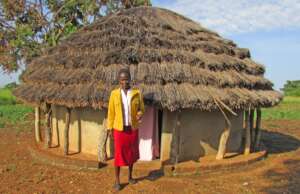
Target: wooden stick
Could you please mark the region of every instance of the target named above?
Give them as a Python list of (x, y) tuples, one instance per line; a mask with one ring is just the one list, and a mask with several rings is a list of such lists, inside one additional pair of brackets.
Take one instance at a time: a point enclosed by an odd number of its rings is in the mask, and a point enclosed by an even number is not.
[(254, 148), (255, 137), (254, 124), (254, 109), (252, 109), (250, 110), (249, 121), (250, 132), (251, 142), (251, 150), (255, 149)]
[(180, 124), (179, 117), (180, 113), (181, 112), (177, 111), (175, 113), (175, 124), (173, 130), (172, 138), (171, 149), (171, 161), (173, 164), (177, 164), (179, 162), (180, 148), (180, 134), (179, 130)]
[(50, 148), (51, 144), (51, 122), (50, 124), (51, 120), (51, 115), (52, 113), (51, 106), (50, 104), (46, 104), (46, 116), (45, 114), (46, 119), (44, 120), (46, 120), (45, 133), (46, 138), (45, 145), (46, 148)]
[(261, 129), (260, 131), (261, 125), (261, 110), (259, 106), (256, 110), (257, 110), (256, 126), (255, 135), (256, 133), (255, 142), (255, 149), (258, 150), (259, 150), (260, 145), (261, 133)]
[(246, 134), (245, 140), (245, 144), (244, 155), (246, 155), (250, 154), (251, 139), (250, 134), (249, 118), (249, 110), (246, 110), (245, 113), (245, 126), (246, 124), (245, 128)]
[(66, 120), (64, 132), (64, 154), (67, 155), (68, 155), (69, 149), (69, 132), (70, 118), (70, 114), (71, 112), (70, 108), (67, 108), (66, 116)]
[(229, 119), (226, 114), (220, 106), (215, 98), (213, 98), (216, 104), (223, 115), (225, 120), (225, 126), (224, 130), (221, 135), (219, 142), (218, 152), (216, 158), (218, 160), (219, 160), (223, 159), (226, 153), (226, 149), (227, 145), (231, 130), (231, 123)]
[(228, 140), (230, 135), (231, 129), (231, 125), (226, 122), (225, 121), (226, 125), (226, 126), (224, 130), (221, 135), (219, 142), (218, 152), (216, 158), (218, 160), (219, 160), (223, 159), (226, 153), (226, 149)]
[(77, 121), (78, 125), (78, 137), (77, 141), (78, 139), (77, 146), (78, 153), (80, 153), (82, 149), (82, 134), (81, 121), (80, 114), (76, 114), (78, 115)]
[(180, 158), (181, 148), (181, 135), (180, 130), (181, 122), (180, 120), (181, 112), (182, 111), (178, 110), (178, 115), (176, 125), (177, 125), (176, 130), (177, 128), (177, 144), (176, 149), (177, 147), (176, 152), (176, 157), (175, 164), (178, 164)]
[(214, 98), (214, 100), (221, 104), (222, 106), (232, 114), (235, 116), (237, 116), (237, 113), (236, 113), (231, 109), (224, 103), (219, 99), (218, 98)]
[[(229, 107), (218, 98), (208, 91), (207, 91), (213, 99), (215, 103), (218, 107), (220, 110), (222, 110), (223, 114), (224, 113), (222, 109), (221, 109), (220, 109), (220, 105), (218, 104), (220, 104), (228, 111), (235, 116), (237, 116), (237, 113), (236, 113)], [(227, 119), (227, 116), (226, 117)]]
[(35, 107), (35, 138), (36, 142), (41, 142), (40, 126), (40, 109), (37, 105), (37, 107)]
[(55, 114), (55, 119), (56, 117), (55, 122), (56, 128), (55, 126), (56, 130), (57, 140), (57, 145), (55, 146), (59, 147), (60, 146), (60, 142), (59, 127), (59, 122), (57, 116), (57, 109), (54, 110), (56, 111), (52, 112)]
[(209, 92), (208, 92), (212, 97), (215, 103), (216, 104), (223, 115), (225, 120), (225, 127), (220, 138), (219, 144), (218, 151), (216, 158), (218, 160), (223, 159), (226, 153), (226, 151), (227, 145), (231, 130), (231, 122), (226, 114), (223, 110), (220, 105), (221, 105), (229, 112), (235, 116), (237, 116), (237, 113), (236, 113), (229, 107), (219, 99), (213, 95)]
[(215, 103), (223, 115), (227, 124), (228, 122), (230, 125), (230, 120), (228, 118), (226, 114), (223, 110), (218, 103), (218, 102), (213, 96), (213, 99)]
[(102, 128), (100, 131), (99, 137), (98, 148), (98, 161), (101, 162), (105, 162), (107, 159), (106, 144), (108, 136), (107, 127), (106, 129), (107, 124), (106, 126), (107, 119), (105, 118), (104, 117), (102, 124), (103, 127)]

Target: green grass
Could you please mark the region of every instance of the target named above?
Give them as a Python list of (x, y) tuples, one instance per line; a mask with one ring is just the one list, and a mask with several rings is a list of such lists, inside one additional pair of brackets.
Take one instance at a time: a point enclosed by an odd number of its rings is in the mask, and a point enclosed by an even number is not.
[(300, 97), (296, 97), (286, 96), (282, 102), (277, 106), (270, 108), (262, 109), (262, 119), (279, 119), (296, 120), (300, 120)]
[(4, 88), (0, 88), (0, 128), (4, 128), (6, 124), (15, 124), (18, 122), (22, 122), (26, 119), (25, 118), (28, 113), (33, 112), (33, 110), (31, 107), (21, 104), (16, 104), (16, 99), (12, 94), (12, 89), (8, 87)]
[(292, 90), (288, 90), (284, 91), (285, 95), (291, 96), (295, 96), (300, 97), (300, 88), (299, 88)]
[(0, 105), (16, 104), (16, 99), (12, 94), (12, 92), (10, 88), (0, 88)]
[(18, 104), (14, 105), (0, 105), (0, 128), (2, 128), (8, 123), (12, 124), (16, 124), (18, 122), (24, 122), (25, 120), (26, 115), (31, 112), (33, 112), (33, 110), (31, 107), (21, 104)]

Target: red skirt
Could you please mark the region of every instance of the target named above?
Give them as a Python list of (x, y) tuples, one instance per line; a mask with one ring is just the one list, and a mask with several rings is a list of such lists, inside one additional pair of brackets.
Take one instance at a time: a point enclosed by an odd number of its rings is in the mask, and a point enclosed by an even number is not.
[(139, 153), (138, 134), (138, 130), (119, 131), (115, 130), (114, 131), (114, 162), (115, 166), (127, 166), (131, 165), (136, 162), (139, 158)]

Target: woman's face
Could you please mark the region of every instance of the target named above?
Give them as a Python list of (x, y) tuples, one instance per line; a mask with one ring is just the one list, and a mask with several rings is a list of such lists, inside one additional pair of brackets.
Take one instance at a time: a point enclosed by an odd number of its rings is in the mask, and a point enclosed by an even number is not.
[(119, 80), (120, 86), (122, 89), (126, 89), (126, 90), (130, 88), (130, 77), (128, 73), (122, 72), (119, 77)]

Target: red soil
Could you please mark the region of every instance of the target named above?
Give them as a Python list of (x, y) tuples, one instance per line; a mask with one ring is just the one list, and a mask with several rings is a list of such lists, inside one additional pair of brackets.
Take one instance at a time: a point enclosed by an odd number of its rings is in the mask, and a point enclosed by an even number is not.
[[(300, 189), (300, 121), (294, 121), (283, 120), (279, 121), (263, 121), (263, 141), (269, 151), (267, 159), (237, 169), (218, 172), (214, 173), (173, 177), (168, 177), (157, 174), (154, 176), (148, 176), (150, 172), (146, 170), (141, 170), (135, 171), (134, 176), (140, 181), (135, 185), (127, 185), (127, 169), (122, 169), (121, 174), (121, 179), (124, 187), (119, 193), (218, 193), (299, 193)], [(28, 148), (28, 145), (33, 143), (33, 123), (29, 122), (26, 124), (10, 126), (0, 130), (0, 193), (114, 193), (112, 186), (114, 179), (114, 172), (112, 168), (103, 168), (99, 170), (74, 170), (49, 165), (37, 162), (31, 158)]]

